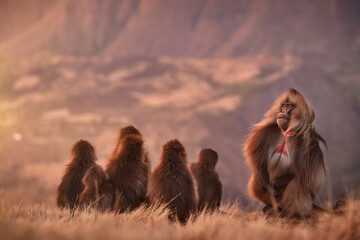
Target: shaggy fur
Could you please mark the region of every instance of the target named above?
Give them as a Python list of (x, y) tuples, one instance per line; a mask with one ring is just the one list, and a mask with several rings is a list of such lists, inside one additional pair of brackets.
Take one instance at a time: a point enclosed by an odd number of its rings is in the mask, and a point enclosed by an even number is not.
[(82, 182), (85, 187), (79, 198), (79, 206), (85, 207), (90, 207), (99, 210), (100, 212), (111, 211), (113, 207), (113, 186), (109, 183), (107, 174), (103, 170), (101, 166), (96, 164), (88, 170), (82, 180)]
[(111, 158), (115, 157), (118, 153), (120, 149), (120, 145), (122, 140), (127, 136), (131, 134), (135, 135), (139, 135), (141, 138), (142, 136), (139, 130), (134, 127), (135, 126), (130, 125), (126, 127), (120, 129), (116, 144), (115, 145), (114, 149), (110, 156), (110, 158)]
[(73, 146), (72, 151), (72, 157), (70, 161), (67, 165), (63, 176), (62, 177), (61, 182), (57, 189), (57, 205), (61, 208), (67, 208), (74, 209), (77, 205), (80, 195), (84, 188), (84, 187), (81, 181), (84, 176), (86, 171), (95, 164), (96, 158), (94, 147), (88, 142), (84, 140), (80, 140)]
[(199, 158), (197, 162), (191, 164), (191, 170), (197, 184), (198, 195), (199, 199), (198, 204), (198, 211), (207, 210), (213, 211), (219, 208), (221, 202), (222, 190), (222, 186), (221, 182), (219, 178), (219, 174), (214, 170), (218, 160), (218, 156), (217, 152), (211, 149), (202, 149), (199, 155)]
[(147, 190), (149, 171), (149, 164), (146, 159), (141, 135), (130, 134), (121, 139), (118, 153), (108, 160), (106, 171), (114, 188), (115, 200), (114, 211), (121, 213), (127, 211), (133, 210), (140, 206), (145, 201)]
[[(289, 89), (289, 91), (278, 98), (272, 107), (266, 114), (266, 118), (258, 124), (253, 127), (249, 136), (246, 142), (244, 151), (248, 164), (252, 170), (252, 174), (249, 183), (249, 188), (251, 196), (256, 199), (261, 201), (267, 205), (277, 205), (288, 214), (304, 216), (312, 210), (314, 199), (325, 180), (325, 170), (322, 150), (320, 148), (319, 141), (322, 141), (326, 147), (326, 142), (315, 130), (313, 123), (315, 116), (314, 112), (301, 93), (294, 89)], [(277, 123), (278, 113), (281, 111), (283, 102), (289, 102), (293, 104), (294, 108), (290, 113), (290, 117), (287, 131), (296, 133), (294, 136), (288, 137), (287, 149), (289, 150), (289, 167), (281, 167), (281, 163), (273, 168), (269, 167), (269, 162), (275, 150), (284, 138), (284, 137)]]
[(183, 145), (176, 139), (168, 142), (163, 146), (160, 162), (151, 175), (149, 187), (149, 196), (150, 200), (153, 204), (162, 203), (166, 203), (171, 212), (169, 218), (173, 221), (176, 217), (180, 222), (185, 223), (189, 217), (191, 213), (195, 211), (197, 205), (196, 192), (193, 178), (191, 173), (187, 167), (187, 159), (185, 149)]

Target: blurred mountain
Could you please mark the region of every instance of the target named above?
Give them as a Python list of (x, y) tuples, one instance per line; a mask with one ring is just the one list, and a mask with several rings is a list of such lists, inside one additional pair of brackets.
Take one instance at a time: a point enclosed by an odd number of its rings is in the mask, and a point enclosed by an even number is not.
[(355, 0), (321, 0), (314, 2), (295, 1), (227, 0), (222, 1), (202, 0), (169, 1), (163, 0), (144, 1), (134, 0), (80, 0), (76, 1), (12, 0), (1, 0), (0, 5), (0, 53), (19, 56), (40, 51), (48, 51), (54, 53), (89, 56), (102, 54), (106, 56), (129, 56), (136, 55), (182, 57), (229, 57), (250, 54), (266, 53), (271, 54), (298, 53), (325, 54), (329, 52), (343, 55), (355, 50), (359, 50), (360, 36), (358, 29), (360, 22), (360, 3)]
[(210, 147), (219, 152), (220, 159), (218, 167), (224, 187), (224, 199), (239, 199), (244, 204), (253, 204), (248, 201), (246, 186), (249, 175), (242, 152), (242, 145), (252, 125), (260, 121), (278, 95), (290, 87), (298, 88), (310, 102), (316, 113), (315, 124), (319, 132), (328, 142), (328, 150), (324, 149), (329, 179), (324, 195), (330, 190), (335, 197), (359, 187), (360, 132), (357, 128), (360, 118), (360, 17), (360, 5), (358, 1), (318, 1), (311, 3), (300, 1), (237, 1), (185, 0), (181, 1), (95, 0), (62, 1), (28, 0), (0, 0), (0, 154), (2, 161), (0, 169), (0, 193), (17, 200), (53, 203), (55, 191), (64, 165), (68, 160), (72, 144), (82, 137), (95, 144), (100, 164), (104, 164), (114, 145), (118, 129), (129, 124), (137, 126), (143, 133), (154, 167), (157, 163), (162, 145), (171, 138), (179, 138), (187, 148), (189, 162), (195, 161), (201, 148)]

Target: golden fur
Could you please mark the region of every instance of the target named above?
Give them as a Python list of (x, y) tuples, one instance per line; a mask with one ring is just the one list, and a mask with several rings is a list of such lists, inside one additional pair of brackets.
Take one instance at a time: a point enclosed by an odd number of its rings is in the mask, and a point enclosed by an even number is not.
[[(289, 89), (289, 91), (280, 96), (274, 103), (272, 107), (266, 114), (265, 119), (253, 127), (245, 144), (244, 151), (248, 164), (252, 171), (251, 177), (249, 183), (249, 188), (251, 196), (256, 199), (261, 201), (267, 205), (277, 205), (289, 215), (298, 215), (303, 216), (309, 213), (313, 207), (313, 201), (325, 179), (325, 171), (323, 155), (318, 142), (321, 141), (326, 145), (325, 141), (315, 130), (313, 123), (315, 116), (314, 112), (301, 93), (294, 89)], [(289, 151), (289, 162), (273, 166), (269, 164), (274, 151), (284, 137), (280, 129), (277, 124), (277, 114), (281, 111), (281, 107), (284, 102), (290, 102), (294, 104), (295, 108), (291, 111), (289, 125), (286, 131), (295, 132), (294, 136), (288, 137), (287, 147)], [(276, 194), (280, 194), (280, 200), (276, 203), (274, 196)], [(281, 185), (277, 189), (277, 184)]]

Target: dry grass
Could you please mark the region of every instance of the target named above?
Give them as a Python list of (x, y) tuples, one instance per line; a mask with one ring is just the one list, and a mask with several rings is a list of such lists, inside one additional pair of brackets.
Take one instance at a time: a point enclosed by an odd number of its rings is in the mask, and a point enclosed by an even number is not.
[(133, 212), (121, 215), (107, 214), (102, 214), (93, 211), (85, 212), (76, 212), (73, 217), (66, 211), (39, 205), (13, 204), (4, 199), (0, 199), (0, 239), (122, 239), (360, 239), (360, 202), (351, 202), (345, 209), (343, 215), (335, 215), (325, 214), (309, 220), (268, 219), (260, 212), (247, 213), (234, 205), (222, 207), (222, 213), (215, 213), (210, 215), (202, 213), (195, 219), (191, 219), (189, 223), (184, 226), (177, 223), (168, 223), (167, 212), (161, 208), (139, 209)]

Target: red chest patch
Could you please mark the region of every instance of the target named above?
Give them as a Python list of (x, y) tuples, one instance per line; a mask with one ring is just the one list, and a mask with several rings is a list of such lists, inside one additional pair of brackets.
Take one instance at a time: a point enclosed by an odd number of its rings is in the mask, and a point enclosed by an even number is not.
[(288, 136), (292, 136), (296, 134), (295, 132), (285, 132), (283, 129), (282, 132), (284, 136), (284, 140), (282, 144), (274, 151), (274, 153), (278, 153), (282, 154), (287, 157), (288, 157), (288, 153), (286, 148), (286, 144), (287, 138)]

